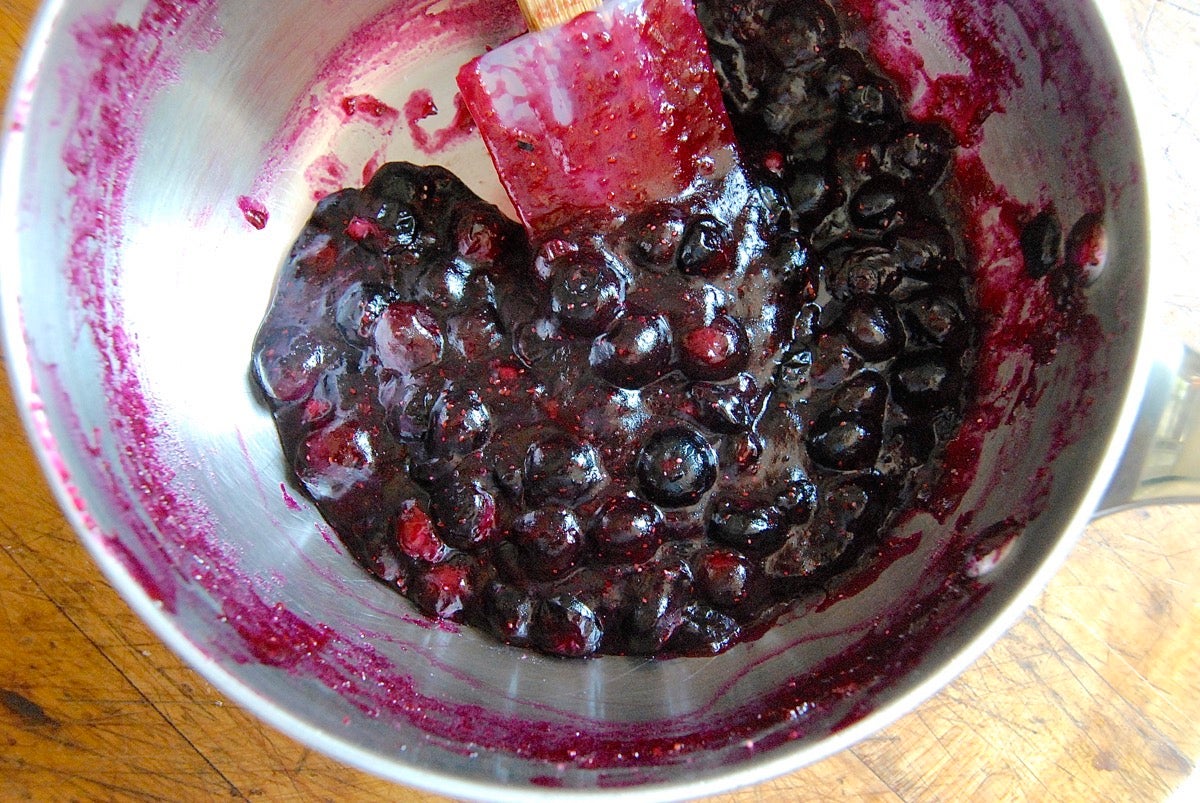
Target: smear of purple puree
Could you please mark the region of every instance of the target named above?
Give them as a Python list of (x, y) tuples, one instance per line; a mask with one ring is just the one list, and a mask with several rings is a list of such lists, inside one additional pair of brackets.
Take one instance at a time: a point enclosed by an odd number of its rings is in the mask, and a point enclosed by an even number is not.
[[(169, 83), (176, 69), (168, 54), (213, 41), (215, 1), (155, 2), (136, 29), (105, 22), (79, 31), (81, 50), (97, 68), (81, 91), (78, 132), (63, 155), (77, 179), (71, 194), (75, 226), (69, 273), (76, 301), (87, 315), (105, 373), (103, 386), (111, 408), (124, 478), (140, 478), (132, 491), (113, 468), (110, 493), (126, 509), (132, 546), (119, 556), (170, 609), (176, 587), (193, 580), (223, 602), (224, 617), (242, 637), (249, 658), (322, 682), (367, 713), (409, 722), (449, 751), (493, 750), (568, 768), (612, 770), (679, 762), (703, 750), (756, 751), (841, 727), (869, 713), (868, 694), (919, 663), (931, 643), (987, 590), (963, 577), (967, 542), (985, 528), (962, 522), (959, 550), (946, 549), (901, 617), (887, 617), (846, 631), (860, 637), (850, 648), (732, 712), (718, 712), (713, 703), (673, 720), (650, 723), (604, 723), (559, 712), (547, 720), (520, 719), (478, 706), (430, 697), (368, 644), (260, 599), (221, 544), (204, 512), (177, 486), (171, 467), (176, 449), (137, 373), (135, 345), (123, 329), (120, 301), (108, 291), (119, 284), (120, 265), (112, 258), (121, 241), (125, 189), (143, 132), (137, 110)], [(980, 263), (990, 266), (980, 288), (983, 309), (1000, 317), (988, 333), (976, 412), (985, 429), (1012, 417), (1012, 391), (1026, 404), (1036, 403), (1046, 383), (1037, 373), (1057, 353), (1059, 364), (1086, 363), (1064, 358), (1065, 351), (1086, 352), (1094, 335), (1080, 311), (1044, 303), (1049, 291), (1022, 274), (1015, 246), (1018, 221), (1029, 212), (990, 180), (970, 154), (956, 166), (954, 180), (967, 198), (968, 237)], [(355, 77), (374, 57), (389, 58), (413, 45), (424, 30), (409, 7), (396, 6), (359, 30), (328, 62), (317, 83), (336, 98), (350, 97)], [(969, 426), (952, 445), (947, 475), (929, 510), (948, 516), (977, 473), (978, 445)], [(437, 12), (443, 25), (507, 30), (518, 24), (480, 3), (470, 3)], [(299, 103), (261, 177), (270, 181), (319, 112)], [(1001, 109), (1004, 90), (991, 101), (921, 107), (930, 116), (961, 110), (956, 130), (974, 137), (987, 116)], [(1075, 437), (1082, 425), (1085, 392), (1060, 415), (1059, 449)], [(1029, 355), (1031, 366), (1004, 374), (1003, 349)], [(1004, 294), (1027, 293), (1032, 301), (1026, 309), (1010, 310)], [(889, 63), (882, 39), (873, 44), (885, 65), (902, 63), (905, 51)], [(613, 772), (600, 780), (613, 786), (637, 780)], [(736, 685), (753, 667), (745, 667), (729, 682)], [(145, 524), (136, 511), (145, 511), (157, 533)], [(1099, 379), (1084, 372), (1083, 387)], [(158, 48), (163, 39), (173, 39), (173, 48)], [(980, 81), (979, 98), (992, 83)]]
[(306, 156), (309, 145), (327, 135), (326, 124), (331, 118), (344, 125), (368, 126), (375, 129), (376, 149), (358, 171), (331, 152), (321, 155), (304, 169), (314, 200), (346, 186), (351, 175), (365, 183), (385, 160), (386, 149), (401, 119), (416, 149), (431, 157), (471, 137), (475, 127), (456, 94), (454, 117), (443, 127), (434, 129), (431, 119), (443, 116), (426, 89), (415, 89), (398, 109), (363, 91), (371, 76), (396, 64), (410, 64), (419, 56), (435, 56), (441, 51), (462, 43), (499, 44), (525, 31), (517, 5), (489, 0), (416, 0), (395, 3), (353, 31), (325, 60), (306, 89), (300, 93), (283, 125), (267, 147), (268, 156), (254, 184), (254, 195), (263, 198), (280, 173), (295, 169), (295, 160)]
[(257, 230), (261, 230), (265, 228), (269, 219), (269, 213), (265, 206), (259, 201), (248, 196), (240, 196), (237, 200), (237, 204), (245, 219), (251, 226)]
[[(111, 293), (121, 269), (115, 256), (121, 244), (126, 190), (134, 168), (143, 122), (140, 115), (152, 97), (175, 78), (179, 64), (170, 54), (178, 51), (162, 47), (163, 40), (173, 38), (198, 50), (212, 45), (218, 35), (213, 24), (213, 2), (151, 2), (136, 27), (117, 23), (112, 16), (88, 20), (73, 31), (80, 54), (80, 76), (67, 78), (63, 83), (79, 87), (75, 118), (61, 158), (74, 179), (69, 192), (72, 207), (67, 272), (73, 300), (82, 312), (95, 347), (101, 355), (102, 386), (112, 414), (111, 431), (119, 444), (117, 460), (126, 477), (140, 478), (132, 489), (120, 481), (113, 466), (97, 461), (108, 474), (108, 485), (116, 506), (124, 512), (131, 543), (106, 536), (106, 543), (152, 597), (173, 611), (178, 577), (173, 575), (179, 556), (170, 555), (136, 512), (143, 509), (152, 520), (170, 520), (177, 512), (189, 510), (189, 503), (171, 488), (170, 460), (163, 460), (157, 444), (160, 436), (152, 403), (140, 386), (134, 338), (125, 330), (122, 300)], [(59, 409), (72, 410), (62, 386), (46, 389), (62, 399)], [(48, 381), (58, 382), (52, 365), (44, 374)]]
[[(123, 243), (127, 193), (137, 160), (144, 129), (143, 110), (178, 78), (178, 54), (211, 48), (221, 35), (216, 22), (217, 0), (152, 0), (135, 26), (115, 22), (115, 13), (87, 18), (72, 30), (80, 56), (64, 80), (79, 89), (61, 159), (74, 178), (68, 192), (71, 208), (67, 274), (71, 298), (99, 355), (100, 382), (110, 416), (111, 449), (104, 450), (98, 428), (90, 438), (79, 419), (60, 421), (96, 459), (97, 484), (106, 489), (111, 508), (121, 517), (120, 536), (100, 532), (79, 498), (76, 502), (85, 521), (151, 598), (175, 614), (182, 587), (194, 582), (221, 601), (225, 617), (234, 622), (254, 658), (281, 666), (331, 640), (327, 627), (304, 623), (290, 613), (267, 604), (255, 593), (252, 579), (238, 574), (236, 559), (215, 534), (207, 513), (178, 481), (174, 469), (183, 454), (140, 377), (136, 337), (126, 330), (122, 298), (112, 290), (120, 286), (122, 266), (117, 255)], [(35, 424), (43, 414), (40, 399), (54, 400), (56, 409), (71, 417), (74, 406), (54, 364), (42, 366), (40, 387), (33, 389)], [(47, 432), (46, 452), (55, 455), (52, 436)], [(75, 488), (69, 477), (59, 476), (65, 487)]]
[(404, 106), (405, 118), (410, 135), (417, 148), (427, 155), (433, 155), (470, 138), (475, 131), (474, 122), (459, 93), (454, 95), (455, 112), (451, 122), (445, 127), (429, 133), (422, 124), (423, 120), (436, 116), (439, 112), (429, 91), (424, 89), (420, 89), (413, 92)]

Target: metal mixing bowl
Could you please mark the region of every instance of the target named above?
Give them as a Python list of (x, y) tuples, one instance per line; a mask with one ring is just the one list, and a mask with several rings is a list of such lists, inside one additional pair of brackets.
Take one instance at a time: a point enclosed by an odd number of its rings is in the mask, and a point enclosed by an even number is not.
[[(46, 4), (30, 40), (8, 111), (0, 186), (4, 334), (16, 395), (57, 496), (101, 569), (151, 627), (222, 692), (292, 736), (336, 758), (398, 781), (456, 796), (519, 800), (622, 789), (630, 797), (684, 797), (749, 783), (825, 757), (893, 720), (949, 681), (1009, 625), (1049, 577), (1098, 505), (1122, 454), (1150, 368), (1144, 331), (1150, 296), (1146, 184), (1130, 100), (1098, 6), (1082, 1), (843, 3), (867, 22), (860, 42), (894, 70), (909, 70), (905, 87), (927, 115), (976, 102), (982, 115), (954, 181), (986, 180), (995, 197), (1022, 209), (1053, 206), (1065, 221), (1098, 212), (1107, 231), (1107, 259), (1086, 294), (1086, 332), (1044, 332), (1056, 319), (1021, 287), (1020, 267), (995, 239), (1010, 234), (1003, 217), (976, 204), (959, 211), (978, 259), (978, 283), (996, 305), (983, 348), (987, 367), (946, 507), (906, 516), (892, 539), (912, 546), (855, 593), (833, 594), (817, 608), (713, 659), (561, 661), (502, 646), (468, 629), (429, 622), (360, 569), (289, 481), (270, 416), (252, 389), (247, 358), (278, 267), (318, 194), (361, 181), (380, 162), (397, 159), (446, 163), (489, 200), (504, 201), (479, 140), (454, 123), (453, 75), (464, 60), (520, 32), (517, 8), (476, 0), (358, 0), (354, 3), (191, 0), (60, 0)], [(1015, 327), (1051, 338), (1055, 349), (1044, 354), (1003, 335)], [(441, 113), (423, 119), (402, 112), (426, 89)], [(962, 75), (995, 94), (953, 96)], [(1108, 503), (1127, 500), (1142, 470), (1128, 463), (1129, 482)]]

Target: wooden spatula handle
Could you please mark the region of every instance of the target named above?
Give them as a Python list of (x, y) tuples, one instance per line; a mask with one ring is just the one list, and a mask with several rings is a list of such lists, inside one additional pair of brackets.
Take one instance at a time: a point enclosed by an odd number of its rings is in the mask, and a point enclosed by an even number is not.
[(583, 12), (594, 8), (600, 4), (600, 0), (517, 0), (522, 11), (530, 31), (536, 31), (546, 29), (565, 22)]

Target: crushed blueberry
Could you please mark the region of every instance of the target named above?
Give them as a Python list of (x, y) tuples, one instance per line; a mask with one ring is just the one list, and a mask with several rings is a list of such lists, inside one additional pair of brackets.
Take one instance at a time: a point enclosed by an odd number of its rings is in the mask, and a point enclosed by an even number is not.
[[(590, 216), (564, 223), (535, 241), (443, 168), (386, 163), (362, 189), (344, 189), (320, 201), (290, 253), (254, 345), (251, 366), (297, 480), (362, 565), (428, 615), (466, 623), (514, 646), (575, 659), (599, 654), (712, 655), (760, 634), (794, 601), (871, 556), (890, 520), (935, 476), (940, 447), (959, 425), (973, 364), (976, 320), (968, 278), (937, 197), (956, 144), (945, 127), (907, 120), (894, 88), (843, 40), (835, 13), (821, 0), (698, 1), (697, 6), (738, 136), (742, 166), (721, 179), (613, 220)], [(1073, 228), (1065, 247), (1051, 211), (1031, 217), (1020, 241), (1029, 273), (1037, 278), (1067, 263), (1081, 283), (1104, 249), (1098, 224)]]

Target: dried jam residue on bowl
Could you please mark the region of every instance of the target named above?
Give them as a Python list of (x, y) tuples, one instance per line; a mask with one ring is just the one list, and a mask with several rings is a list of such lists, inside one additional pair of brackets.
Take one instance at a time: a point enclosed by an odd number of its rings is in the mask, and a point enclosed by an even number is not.
[(576, 220), (537, 243), (443, 168), (394, 163), (383, 166), (362, 190), (345, 189), (321, 201), (290, 253), (255, 344), (252, 364), (299, 482), (362, 565), (428, 614), (480, 627), (505, 642), (563, 656), (713, 654), (761, 633), (783, 610), (853, 563), (936, 472), (939, 447), (957, 431), (969, 385), (975, 324), (964, 268), (933, 196), (955, 147), (948, 130), (907, 120), (893, 87), (842, 41), (835, 15), (819, 1), (699, 7), (746, 164), (722, 182), (621, 218)]

